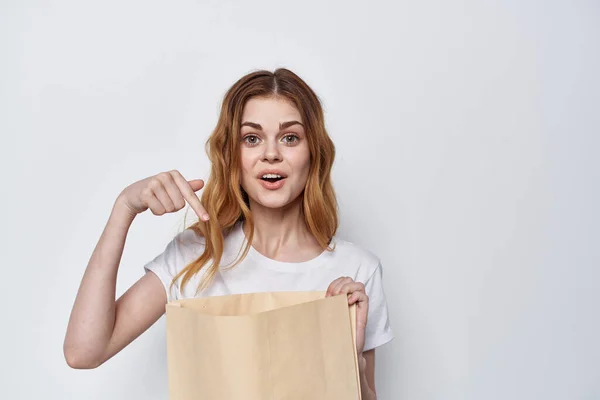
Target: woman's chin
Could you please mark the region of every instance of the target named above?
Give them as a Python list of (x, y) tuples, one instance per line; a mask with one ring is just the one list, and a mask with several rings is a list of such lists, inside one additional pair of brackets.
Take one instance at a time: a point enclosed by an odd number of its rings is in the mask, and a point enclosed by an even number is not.
[(277, 210), (285, 208), (290, 205), (291, 202), (273, 200), (271, 199), (269, 200), (256, 202), (262, 207), (268, 209)]
[(260, 207), (267, 209), (274, 210), (278, 210), (288, 208), (294, 204), (299, 204), (299, 197), (295, 198), (291, 198), (288, 196), (275, 195), (274, 193), (266, 196), (258, 196), (253, 202), (257, 204)]

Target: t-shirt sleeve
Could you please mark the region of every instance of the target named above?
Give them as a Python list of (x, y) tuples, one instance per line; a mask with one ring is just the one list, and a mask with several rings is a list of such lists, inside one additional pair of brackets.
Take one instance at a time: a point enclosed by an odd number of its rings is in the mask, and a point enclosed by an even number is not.
[(177, 234), (166, 246), (163, 252), (157, 255), (155, 258), (144, 265), (144, 271), (155, 273), (164, 286), (168, 301), (174, 300), (180, 298), (179, 291), (176, 283), (171, 289), (171, 283), (175, 275), (185, 266), (186, 260), (186, 237), (192, 233), (186, 230)]
[(369, 299), (369, 308), (367, 324), (365, 335), (365, 341), (364, 352), (373, 349), (391, 341), (394, 337), (390, 324), (387, 304), (382, 283), (382, 267), (380, 262), (377, 267), (369, 279), (365, 283), (365, 289)]

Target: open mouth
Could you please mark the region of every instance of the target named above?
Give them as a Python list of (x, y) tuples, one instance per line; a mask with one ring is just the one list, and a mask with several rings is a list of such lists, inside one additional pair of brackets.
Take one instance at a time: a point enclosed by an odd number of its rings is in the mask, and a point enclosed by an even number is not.
[(280, 175), (274, 174), (264, 174), (260, 179), (264, 181), (272, 183), (277, 182), (283, 179), (284, 179), (284, 177)]

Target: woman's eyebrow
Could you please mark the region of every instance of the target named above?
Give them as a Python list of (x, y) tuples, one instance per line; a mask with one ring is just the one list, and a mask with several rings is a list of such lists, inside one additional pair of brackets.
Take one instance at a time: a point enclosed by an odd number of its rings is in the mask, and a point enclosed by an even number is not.
[(301, 122), (297, 121), (293, 120), (295, 121), (290, 121), (282, 123), (280, 123), (280, 130), (281, 130), (285, 129), (289, 127), (297, 124), (302, 126), (303, 128), (304, 126)]
[[(305, 126), (300, 122), (298, 121), (293, 120), (295, 121), (289, 121), (281, 123), (279, 125), (280, 130), (282, 130), (297, 124), (303, 127)], [(241, 127), (246, 126), (248, 126), (258, 130), (262, 130), (262, 126), (259, 124), (247, 121), (241, 124)]]
[(249, 126), (253, 128), (258, 130), (262, 130), (262, 128), (260, 124), (252, 123), (254, 122), (245, 122), (241, 124), (241, 127), (245, 126)]

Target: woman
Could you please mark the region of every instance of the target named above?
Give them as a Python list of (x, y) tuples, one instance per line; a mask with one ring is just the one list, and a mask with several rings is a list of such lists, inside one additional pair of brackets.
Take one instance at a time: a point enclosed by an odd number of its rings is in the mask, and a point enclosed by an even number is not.
[[(115, 202), (111, 215), (88, 264), (72, 310), (64, 345), (64, 355), (72, 368), (95, 368), (111, 358), (158, 320), (165, 311), (165, 303), (173, 299), (267, 291), (296, 291), (327, 290), (327, 296), (348, 294), (348, 304), (357, 304), (357, 342), (363, 399), (375, 399), (374, 370), (374, 349), (392, 339), (381, 279), (381, 263), (372, 253), (334, 236), (338, 226), (337, 205), (330, 178), (335, 152), (334, 146), (325, 129), (323, 113), (318, 97), (304, 81), (288, 69), (278, 69), (274, 73), (259, 70), (243, 77), (226, 93), (218, 123), (207, 144), (207, 152), (213, 166), (200, 201), (194, 193), (204, 186), (203, 180), (186, 181), (178, 171), (164, 172), (137, 182), (124, 189)], [(184, 208), (186, 200), (200, 220), (177, 235), (155, 259), (145, 265), (146, 273), (115, 302), (116, 277), (128, 230), (135, 216), (149, 209), (157, 216)]]

